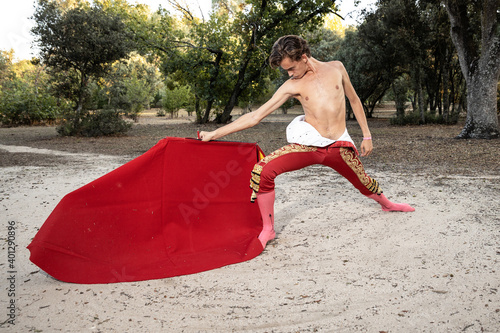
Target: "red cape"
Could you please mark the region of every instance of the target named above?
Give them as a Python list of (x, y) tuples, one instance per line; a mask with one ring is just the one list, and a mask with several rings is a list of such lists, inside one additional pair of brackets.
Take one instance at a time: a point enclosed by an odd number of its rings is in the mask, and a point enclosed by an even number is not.
[(28, 247), (31, 253), (30, 260), (46, 272), (58, 280), (77, 283), (107, 283), (156, 279), (200, 272), (252, 259), (264, 251), (257, 237), (263, 227), (258, 206), (250, 203), (251, 190), (249, 186), (250, 173), (254, 165), (264, 155), (256, 144), (229, 142), (203, 142), (193, 139), (165, 138), (143, 155), (117, 169), (65, 196), (50, 215)]

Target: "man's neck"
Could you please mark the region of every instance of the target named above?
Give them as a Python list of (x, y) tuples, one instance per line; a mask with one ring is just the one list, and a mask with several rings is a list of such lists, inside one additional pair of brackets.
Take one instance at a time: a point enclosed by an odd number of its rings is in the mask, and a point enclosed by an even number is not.
[(317, 63), (319, 63), (317, 60), (311, 57), (309, 57), (306, 64), (306, 70), (302, 76), (298, 77), (294, 77), (290, 78), (293, 80), (297, 80), (301, 79), (307, 75), (309, 73), (317, 73)]
[(306, 66), (307, 64), (308, 70), (305, 72), (310, 72), (317, 73), (317, 72), (319, 61), (312, 57), (309, 57)]

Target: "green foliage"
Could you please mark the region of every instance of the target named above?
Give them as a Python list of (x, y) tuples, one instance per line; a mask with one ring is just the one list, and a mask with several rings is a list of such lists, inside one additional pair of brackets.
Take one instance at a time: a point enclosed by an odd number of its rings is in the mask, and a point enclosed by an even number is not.
[(88, 7), (76, 7), (63, 12), (56, 2), (45, 0), (39, 0), (34, 16), (36, 24), (32, 31), (37, 37), (37, 42), (40, 48), (43, 62), (48, 66), (62, 70), (77, 70), (83, 78), (90, 76), (98, 77), (106, 72), (114, 61), (126, 57), (131, 49), (130, 40), (125, 32), (125, 26), (119, 15), (105, 12), (100, 6)]
[(383, 97), (391, 85), (394, 73), (394, 68), (391, 64), (384, 51), (376, 47), (372, 47), (366, 44), (365, 41), (358, 30), (347, 29), (342, 44), (338, 51), (334, 57), (343, 63), (347, 71), (359, 97), (365, 108), (365, 113), (368, 108), (367, 116), (370, 116), (375, 106)]
[(178, 111), (182, 108), (192, 106), (194, 98), (189, 86), (180, 86), (172, 89), (166, 88), (162, 99), (163, 107), (167, 113), (171, 115), (172, 118), (178, 116)]
[(7, 54), (2, 52), (0, 55), (0, 61), (2, 64), (2, 79), (0, 83), (0, 123), (8, 126), (31, 125), (39, 123), (55, 121), (58, 116), (65, 107), (65, 103), (51, 95), (51, 88), (48, 76), (44, 68), (38, 64), (35, 65), (27, 61), (24, 61), (12, 64), (11, 59)]
[[(424, 115), (425, 110), (430, 109), (431, 114), (437, 112), (447, 120), (449, 113), (453, 113), (464, 92), (462, 83), (463, 79), (449, 34), (450, 28), (444, 8), (441, 4), (431, 1), (399, 0), (382, 0), (377, 2), (377, 8), (372, 12), (365, 13), (364, 21), (357, 29), (347, 31), (341, 47), (334, 57), (344, 64), (369, 117), (376, 105), (386, 93), (392, 92), (400, 115), (404, 112), (404, 102), (410, 97), (414, 109), (419, 109), (422, 122), (429, 118)], [(400, 79), (404, 77), (404, 86)]]
[[(209, 21), (201, 22), (195, 18), (186, 18), (176, 22), (165, 13), (160, 17), (152, 17), (150, 24), (156, 27), (149, 29), (157, 32), (162, 31), (159, 35), (148, 35), (148, 43), (154, 45), (156, 54), (162, 59), (162, 72), (166, 74), (171, 82), (176, 82), (181, 85), (189, 85), (194, 98), (198, 100), (196, 112), (198, 122), (203, 122), (204, 118), (208, 119), (208, 114), (213, 106), (219, 101), (228, 98), (228, 93), (231, 88), (230, 84), (235, 75), (228, 70), (230, 65), (228, 56), (223, 50), (232, 51), (236, 45), (236, 41), (231, 39), (230, 22), (227, 15), (212, 15)], [(163, 35), (170, 35), (168, 42), (164, 43)], [(204, 113), (200, 108), (203, 104), (207, 108)], [(158, 36), (162, 39), (157, 40)]]
[(467, 115), (464, 127), (457, 138), (468, 138), (491, 139), (500, 137), (500, 129), (497, 114), (497, 94), (493, 88), (498, 84), (500, 73), (500, 2), (496, 0), (484, 0), (480, 1), (464, 0), (445, 0), (444, 4), (450, 20), (452, 41), (456, 47), (462, 71), (467, 83)]
[(131, 77), (124, 81), (125, 94), (122, 96), (125, 97), (121, 102), (122, 107), (127, 111), (127, 116), (132, 119), (137, 120), (138, 114), (142, 111), (147, 107), (148, 107), (151, 99), (151, 94), (149, 90), (146, 86), (145, 82), (137, 77)]
[(89, 112), (79, 120), (79, 126), (74, 126), (75, 119), (74, 117), (74, 113), (67, 114), (67, 117), (57, 129), (58, 133), (63, 136), (80, 136), (91, 137), (115, 135), (124, 133), (130, 129), (131, 124), (125, 121), (119, 111), (110, 109), (105, 110), (98, 110), (94, 112)]
[(267, 94), (270, 88), (269, 82), (279, 76), (279, 72), (270, 70), (266, 59), (275, 40), (284, 34), (300, 34), (305, 31), (313, 30), (321, 24), (323, 16), (335, 9), (334, 4), (327, 0), (312, 0), (300, 1), (290, 0), (280, 1), (276, 0), (268, 1), (250, 0), (232, 7), (222, 2), (217, 2), (209, 19), (205, 21), (198, 20), (184, 7), (183, 19), (177, 21), (164, 12), (159, 16), (152, 16), (148, 22), (150, 29), (140, 29), (141, 33), (140, 44), (151, 46), (162, 60), (162, 69), (165, 74), (184, 85), (188, 83), (197, 101), (196, 106), (206, 105), (205, 111), (197, 110), (197, 121), (204, 122), (209, 121), (211, 109), (222, 105), (224, 110), (216, 116), (216, 122), (227, 122), (234, 106), (241, 102), (246, 105), (253, 103), (261, 96)]
[(359, 27), (359, 43), (372, 59), (367, 59), (370, 64), (368, 71), (371, 75), (370, 79), (373, 89), (368, 86), (365, 91), (371, 111), (391, 86), (392, 82), (398, 78), (404, 73), (410, 73), (413, 80), (414, 91), (419, 94), (422, 78), (419, 74), (422, 66), (425, 47), (426, 26), (422, 23), (419, 8), (414, 0), (400, 0), (388, 1), (384, 0), (379, 2), (377, 10), (365, 16), (365, 20)]
[(37, 38), (37, 42), (41, 52), (42, 62), (60, 75), (66, 74), (66, 80), (62, 81), (69, 98), (73, 101), (75, 108), (72, 116), (74, 129), (65, 133), (84, 133), (83, 129), (79, 127), (84, 125), (88, 113), (85, 107), (88, 103), (89, 92), (88, 85), (92, 79), (96, 80), (108, 72), (113, 62), (127, 56), (133, 46), (123, 23), (121, 16), (110, 11), (105, 11), (101, 5), (90, 6), (83, 3), (64, 11), (55, 1), (39, 0), (33, 17), (36, 23), (32, 31)]
[[(80, 77), (76, 71), (61, 71), (50, 67), (46, 67), (46, 70), (49, 76), (49, 81), (52, 88), (52, 94), (57, 98), (66, 100), (70, 104), (73, 109), (77, 107), (78, 101), (74, 98), (80, 94)], [(89, 80), (89, 86), (82, 90), (85, 95), (82, 103), (87, 103), (86, 98), (88, 94), (92, 94), (94, 87), (91, 85), (93, 80)]]
[(8, 91), (0, 91), (0, 122), (5, 125), (11, 126), (28, 125), (32, 125), (38, 123), (50, 121), (55, 121), (60, 113), (60, 107), (56, 98), (46, 93), (37, 93), (30, 87), (21, 87)]
[(9, 51), (9, 52), (1, 50), (0, 51), (0, 88), (2, 84), (2, 83), (11, 77), (12, 73), (12, 60), (14, 55), (13, 50)]
[(229, 121), (231, 112), (240, 97), (244, 97), (246, 92), (255, 86), (262, 87), (263, 79), (269, 75), (276, 77), (279, 72), (270, 70), (267, 61), (268, 55), (275, 41), (283, 35), (294, 34), (300, 35), (305, 32), (317, 29), (322, 23), (325, 15), (336, 10), (333, 2), (326, 0), (310, 0), (306, 1), (284, 0), (280, 1), (276, 0), (270, 1), (249, 0), (243, 10), (237, 13), (232, 28), (237, 34), (241, 46), (236, 54), (235, 67), (236, 79), (233, 84), (231, 93), (222, 114), (216, 118), (217, 122), (224, 123)]
[[(227, 122), (234, 105), (247, 106), (261, 103), (288, 77), (268, 68), (267, 58), (275, 39), (286, 34), (300, 34), (310, 42), (313, 56), (322, 61), (341, 60), (350, 74), (350, 78), (369, 116), (378, 102), (389, 92), (396, 102), (401, 122), (416, 122), (411, 114), (404, 116), (407, 101), (411, 100), (414, 107), (430, 107), (429, 115), (420, 113), (420, 121), (440, 121), (432, 118), (455, 119), (456, 106), (464, 101), (464, 82), (449, 34), (450, 27), (444, 7), (430, 0), (378, 0), (376, 11), (365, 13), (365, 21), (356, 29), (347, 30), (345, 36), (321, 27), (323, 17), (336, 9), (330, 0), (282, 0), (231, 2), (215, 1), (210, 18), (200, 20), (192, 15), (188, 7), (182, 8), (183, 17), (174, 16), (163, 9), (153, 13), (145, 5), (130, 5), (124, 0), (67, 1), (39, 0), (34, 17), (37, 26), (33, 29), (42, 52), (42, 66), (52, 79), (35, 85), (35, 90), (18, 82), (19, 76), (7, 66), (8, 52), (0, 53), (0, 94), (4, 108), (16, 122), (35, 122), (42, 117), (54, 118), (51, 105), (72, 105), (72, 114), (65, 116), (64, 127), (74, 127), (61, 132), (82, 135), (86, 133), (107, 133), (108, 129), (87, 132), (78, 126), (101, 127), (97, 118), (117, 120), (124, 116), (134, 119), (145, 108), (162, 106), (173, 118), (181, 107), (196, 113), (198, 122), (207, 122), (215, 113), (217, 122)], [(129, 61), (124, 60), (134, 48), (150, 61), (135, 55)], [(39, 116), (31, 106), (42, 104), (46, 115)], [(100, 115), (102, 108), (116, 110)], [(472, 28), (477, 29), (479, 22), (474, 20)], [(157, 67), (166, 76), (161, 79)], [(163, 86), (163, 81), (168, 82), (168, 89)]]
[(107, 100), (107, 107), (123, 110), (126, 117), (136, 120), (140, 112), (149, 107), (154, 100), (162, 85), (160, 74), (156, 67), (149, 63), (141, 56), (134, 55), (126, 62), (117, 62), (114, 64), (110, 74), (103, 78), (102, 90)]
[(311, 48), (311, 52), (313, 57), (321, 61), (329, 61), (336, 60), (335, 56), (338, 53), (342, 46), (343, 38), (340, 33), (324, 28), (319, 28), (319, 29), (309, 32), (304, 37), (308, 42)]
[(395, 101), (397, 117), (404, 117), (407, 106), (408, 98), (408, 92), (410, 85), (410, 83), (407, 75), (403, 75), (396, 79), (392, 84), (393, 100)]

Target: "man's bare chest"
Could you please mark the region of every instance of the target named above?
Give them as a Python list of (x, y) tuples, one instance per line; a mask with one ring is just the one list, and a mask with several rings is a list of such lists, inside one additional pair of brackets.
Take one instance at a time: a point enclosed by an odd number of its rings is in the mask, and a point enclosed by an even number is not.
[(341, 83), (331, 79), (323, 79), (319, 78), (312, 80), (308, 80), (301, 83), (297, 92), (294, 96), (297, 99), (302, 103), (306, 103), (311, 102), (317, 103), (323, 101), (330, 101), (333, 99), (341, 98), (343, 95), (343, 88)]

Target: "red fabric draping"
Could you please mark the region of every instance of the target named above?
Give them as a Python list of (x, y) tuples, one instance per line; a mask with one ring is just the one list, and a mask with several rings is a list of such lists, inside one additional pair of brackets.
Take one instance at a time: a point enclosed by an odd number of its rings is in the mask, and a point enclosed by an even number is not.
[(198, 140), (179, 138), (165, 138), (146, 153), (98, 179), (66, 195), (50, 215), (28, 247), (31, 253), (30, 260), (46, 272), (58, 280), (77, 283), (109, 283), (155, 279), (195, 273), (249, 260), (261, 253), (263, 249), (257, 237), (263, 227), (258, 206), (250, 203), (249, 177), (253, 166), (263, 154), (256, 144), (230, 142), (202, 142)]

